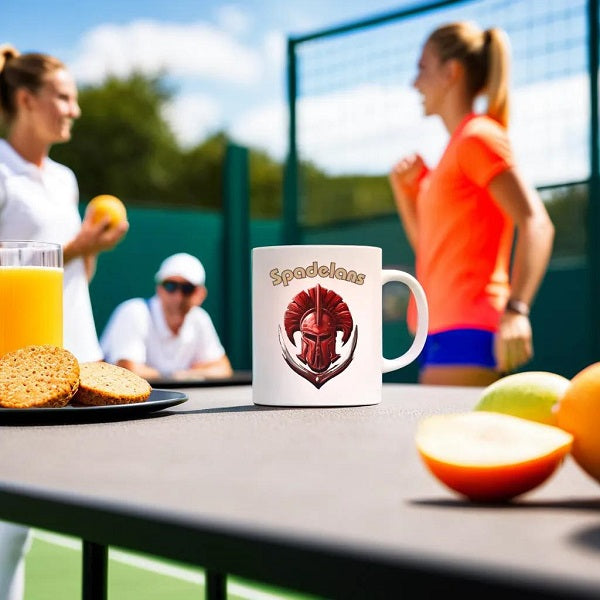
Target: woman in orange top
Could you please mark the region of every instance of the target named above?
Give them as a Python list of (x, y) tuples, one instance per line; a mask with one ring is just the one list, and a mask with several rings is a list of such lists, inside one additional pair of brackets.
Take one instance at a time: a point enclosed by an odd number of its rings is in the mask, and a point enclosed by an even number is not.
[[(441, 26), (430, 35), (423, 48), (414, 85), (422, 97), (425, 114), (440, 116), (451, 138), (436, 169), (429, 170), (419, 155), (406, 157), (395, 165), (390, 175), (391, 186), (403, 225), (416, 257), (416, 273), (426, 292), (430, 307), (430, 327), (428, 341), (422, 355), (420, 381), (429, 384), (464, 385), (486, 385), (529, 360), (533, 353), (529, 308), (545, 273), (551, 253), (554, 229), (543, 204), (536, 192), (524, 182), (514, 162), (507, 133), (509, 56), (506, 36), (499, 28), (482, 31), (471, 24), (462, 22)], [(474, 100), (484, 92), (487, 96), (487, 114), (475, 114)], [(511, 253), (515, 227), (517, 232), (511, 269)], [(409, 310), (409, 324), (414, 317)]]

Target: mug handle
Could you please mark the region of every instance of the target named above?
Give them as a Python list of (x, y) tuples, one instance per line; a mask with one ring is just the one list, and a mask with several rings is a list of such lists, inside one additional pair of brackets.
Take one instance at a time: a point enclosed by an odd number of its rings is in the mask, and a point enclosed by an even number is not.
[(423, 289), (419, 282), (410, 274), (398, 270), (388, 269), (382, 270), (381, 282), (382, 286), (391, 281), (397, 281), (403, 283), (408, 286), (416, 301), (417, 309), (417, 326), (416, 333), (411, 346), (404, 354), (399, 357), (392, 359), (387, 359), (382, 356), (382, 372), (385, 373), (399, 369), (411, 363), (418, 357), (424, 346), (427, 337), (428, 327), (428, 306), (426, 297)]

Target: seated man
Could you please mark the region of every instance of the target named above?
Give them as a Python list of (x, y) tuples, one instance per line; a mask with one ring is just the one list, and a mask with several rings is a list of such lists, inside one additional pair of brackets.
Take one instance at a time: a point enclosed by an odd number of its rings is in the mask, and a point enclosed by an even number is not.
[(112, 314), (100, 340), (106, 361), (126, 368), (147, 379), (158, 379), (162, 377), (181, 379), (227, 377), (232, 374), (231, 365), (208, 313), (200, 306), (206, 297), (205, 271), (199, 260), (189, 254), (177, 253), (164, 260), (155, 276), (156, 295), (149, 299), (134, 298), (121, 303)]

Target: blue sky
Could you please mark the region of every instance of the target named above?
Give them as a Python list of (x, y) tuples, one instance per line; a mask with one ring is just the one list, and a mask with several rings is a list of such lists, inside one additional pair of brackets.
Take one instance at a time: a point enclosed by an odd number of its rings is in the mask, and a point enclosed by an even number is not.
[[(288, 35), (300, 34), (395, 9), (408, 3), (401, 0), (247, 0), (240, 2), (200, 0), (2, 0), (2, 16), (0, 20), (0, 43), (10, 42), (21, 51), (35, 50), (55, 55), (65, 61), (81, 84), (99, 82), (109, 67), (125, 74), (135, 65), (143, 65), (148, 70), (165, 67), (177, 92), (177, 101), (168, 115), (183, 142), (193, 143), (211, 131), (220, 128), (244, 130), (239, 122), (255, 108), (285, 102), (285, 40)], [(193, 41), (207, 39), (207, 46), (199, 49)]]

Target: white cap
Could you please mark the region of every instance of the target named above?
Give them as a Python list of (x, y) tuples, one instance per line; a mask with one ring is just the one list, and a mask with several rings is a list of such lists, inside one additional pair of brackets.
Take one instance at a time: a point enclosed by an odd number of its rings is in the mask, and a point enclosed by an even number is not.
[(164, 260), (155, 276), (155, 281), (159, 283), (170, 277), (179, 276), (191, 283), (195, 285), (204, 285), (205, 281), (205, 270), (202, 264), (198, 259), (191, 255), (186, 253), (178, 253), (169, 257)]

